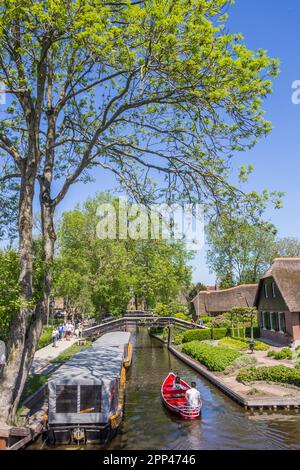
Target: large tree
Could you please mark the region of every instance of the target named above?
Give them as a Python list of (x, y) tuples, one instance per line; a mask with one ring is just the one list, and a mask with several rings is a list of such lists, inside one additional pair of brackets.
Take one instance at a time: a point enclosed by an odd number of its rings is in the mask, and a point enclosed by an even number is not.
[(207, 239), (209, 248), (207, 254), (207, 261), (211, 271), (215, 273), (220, 287), (227, 288), (240, 284), (246, 283), (246, 284), (258, 282), (260, 276), (270, 264), (274, 256), (277, 229), (271, 224), (258, 219), (254, 221), (224, 213), (207, 226)]
[(285, 238), (280, 238), (276, 240), (275, 248), (274, 253), (274, 257), (300, 257), (300, 240), (294, 237), (283, 237)]
[[(231, 199), (237, 190), (228, 184), (228, 159), (234, 151), (250, 147), (271, 128), (262, 115), (261, 102), (271, 90), (270, 78), (276, 75), (277, 63), (269, 59), (263, 49), (256, 52), (247, 49), (240, 35), (226, 33), (224, 9), (229, 2), (225, 0), (150, 0), (143, 1), (69, 0), (3, 0), (0, 9), (0, 80), (4, 82), (9, 96), (7, 114), (0, 122), (1, 174), (2, 188), (10, 190), (5, 183), (15, 184), (19, 202), (18, 229), (20, 260), (20, 274), (19, 281), (22, 304), (19, 315), (12, 322), (8, 344), (8, 360), (3, 370), (0, 386), (0, 421), (11, 422), (14, 417), (46, 313), (51, 285), (50, 266), (52, 262), (56, 235), (53, 220), (55, 211), (73, 183), (81, 179), (86, 180), (99, 166), (112, 172), (136, 199), (150, 200), (159, 194), (164, 182), (168, 195), (177, 193), (186, 196), (194, 193), (200, 201), (221, 203)], [(43, 299), (33, 305), (32, 264), (32, 226), (33, 204), (37, 183), (41, 214), (45, 268)], [(155, 191), (151, 183), (151, 171), (165, 174)]]
[(187, 288), (190, 284), (191, 278), (191, 268), (188, 263), (192, 256), (192, 252), (187, 249), (183, 241), (179, 240), (120, 240), (98, 239), (96, 231), (99, 220), (96, 215), (97, 207), (104, 202), (109, 202), (118, 208), (118, 199), (110, 197), (109, 194), (100, 194), (96, 197), (88, 200), (82, 207), (78, 207), (73, 211), (64, 213), (59, 223), (58, 237), (59, 247), (59, 252), (54, 264), (54, 270), (53, 293), (64, 297), (70, 300), (70, 306), (75, 308), (80, 313), (98, 316), (103, 313), (120, 314), (126, 310), (129, 300), (133, 297), (139, 303), (143, 302), (149, 308), (153, 308), (158, 302), (169, 303), (176, 299), (180, 291)]

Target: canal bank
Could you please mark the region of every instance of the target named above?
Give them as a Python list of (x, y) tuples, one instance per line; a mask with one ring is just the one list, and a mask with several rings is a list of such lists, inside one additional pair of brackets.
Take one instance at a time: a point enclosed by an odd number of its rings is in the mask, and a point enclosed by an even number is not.
[[(153, 450), (175, 450), (256, 449), (296, 449), (300, 450), (300, 416), (293, 412), (271, 413), (267, 412), (251, 415), (216, 388), (192, 369), (173, 356), (162, 343), (149, 336), (146, 329), (141, 329), (133, 336), (134, 346), (134, 352), (132, 366), (127, 373), (126, 395), (124, 419), (117, 436), (106, 446), (82, 446), (81, 449), (134, 450), (142, 449)], [(161, 404), (160, 389), (161, 385), (169, 370), (178, 371), (187, 382), (195, 380), (203, 400), (203, 410), (201, 419), (193, 422), (183, 421), (170, 414)], [(40, 439), (29, 449), (58, 449), (43, 444)]]

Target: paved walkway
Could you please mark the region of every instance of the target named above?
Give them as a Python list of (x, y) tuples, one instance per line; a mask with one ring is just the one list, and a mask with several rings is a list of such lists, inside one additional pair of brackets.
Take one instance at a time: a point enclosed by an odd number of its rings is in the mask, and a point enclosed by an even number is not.
[(64, 340), (57, 341), (57, 346), (55, 349), (51, 344), (37, 351), (34, 358), (32, 366), (29, 373), (33, 373), (45, 375), (46, 374), (56, 367), (54, 364), (51, 364), (51, 360), (55, 358), (62, 352), (77, 342), (77, 338), (73, 338), (69, 340), (62, 339)]

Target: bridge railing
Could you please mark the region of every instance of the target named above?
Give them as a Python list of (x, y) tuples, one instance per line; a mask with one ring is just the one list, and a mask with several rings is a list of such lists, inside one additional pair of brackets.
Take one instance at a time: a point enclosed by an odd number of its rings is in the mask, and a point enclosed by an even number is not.
[(185, 329), (203, 329), (203, 326), (192, 323), (173, 317), (147, 317), (128, 316), (97, 325), (84, 329), (83, 333), (83, 337), (93, 339), (98, 337), (106, 333), (111, 331), (122, 330), (126, 330), (127, 326), (133, 325), (142, 326), (158, 326), (163, 327), (173, 325), (173, 326)]

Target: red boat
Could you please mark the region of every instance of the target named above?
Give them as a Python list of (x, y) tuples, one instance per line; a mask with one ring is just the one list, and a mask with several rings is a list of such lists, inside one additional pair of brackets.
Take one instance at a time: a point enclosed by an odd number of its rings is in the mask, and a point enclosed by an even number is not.
[(195, 419), (199, 417), (201, 413), (202, 403), (197, 407), (191, 407), (188, 403), (185, 398), (186, 391), (191, 388), (186, 382), (181, 379), (180, 382), (182, 389), (174, 389), (174, 384), (175, 374), (171, 372), (167, 377), (163, 383), (161, 390), (162, 398), (163, 402), (168, 409), (172, 412), (176, 414), (185, 419)]

